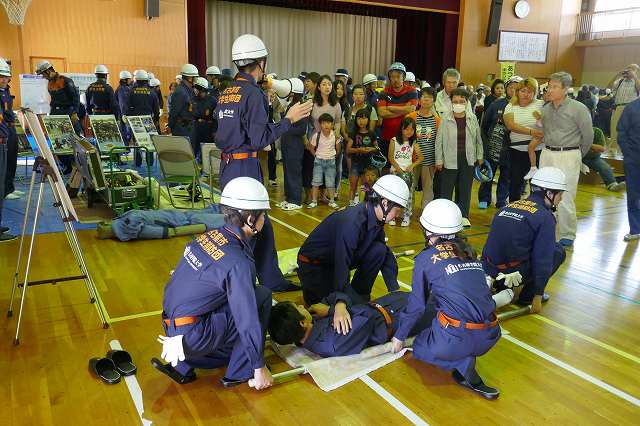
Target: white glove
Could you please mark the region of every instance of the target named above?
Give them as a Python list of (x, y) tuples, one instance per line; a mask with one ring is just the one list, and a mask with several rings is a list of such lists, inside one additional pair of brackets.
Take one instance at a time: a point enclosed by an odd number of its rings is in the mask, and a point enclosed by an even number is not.
[(489, 288), (492, 288), (495, 281), (496, 280), (489, 275), (485, 274), (485, 276), (486, 282)]
[(500, 273), (496, 276), (496, 280), (500, 280), (504, 279), (505, 286), (509, 288), (518, 287), (522, 282), (522, 276), (519, 271), (507, 274)]
[(582, 163), (581, 166), (581, 173), (586, 175), (587, 174), (590, 172), (590, 169), (586, 164)]
[(532, 179), (533, 176), (537, 170), (537, 167), (533, 166), (535, 167), (531, 167), (528, 173), (525, 175), (524, 180), (528, 180)]
[(172, 365), (173, 367), (177, 366), (178, 361), (184, 361), (185, 359), (184, 350), (182, 341), (183, 335), (179, 335), (170, 337), (159, 335), (157, 341), (163, 345), (161, 357), (163, 359)]

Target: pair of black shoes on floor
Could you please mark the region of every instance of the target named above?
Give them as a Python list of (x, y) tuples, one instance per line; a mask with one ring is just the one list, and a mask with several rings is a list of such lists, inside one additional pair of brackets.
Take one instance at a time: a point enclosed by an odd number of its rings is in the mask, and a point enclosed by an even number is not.
[(89, 372), (93, 375), (101, 379), (108, 384), (115, 384), (120, 382), (122, 376), (129, 376), (134, 374), (137, 372), (137, 368), (133, 362), (132, 358), (129, 353), (123, 350), (112, 350), (107, 353), (105, 358), (92, 358), (89, 362)]
[[(157, 370), (171, 378), (175, 382), (182, 385), (190, 383), (196, 380), (196, 375), (194, 371), (191, 371), (189, 375), (184, 375), (179, 372), (169, 363), (164, 363), (156, 358), (152, 358), (151, 363)], [(233, 387), (248, 381), (249, 379), (236, 380), (223, 377), (220, 381), (225, 388)]]
[(484, 383), (480, 377), (476, 375), (477, 376), (476, 383), (471, 383), (457, 370), (453, 370), (452, 375), (453, 379), (459, 384), (477, 393), (484, 398), (490, 400), (494, 400), (498, 398), (500, 393), (498, 389), (490, 387), (484, 384)]

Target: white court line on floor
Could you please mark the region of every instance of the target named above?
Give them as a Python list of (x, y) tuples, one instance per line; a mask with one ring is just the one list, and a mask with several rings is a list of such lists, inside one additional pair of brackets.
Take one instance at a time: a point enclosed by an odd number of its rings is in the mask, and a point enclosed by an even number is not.
[[(143, 426), (152, 426), (152, 421), (148, 420), (144, 418), (144, 410), (142, 392), (141, 388), (135, 376), (133, 375), (124, 377), (126, 384), (135, 406)], [(121, 350), (123, 349), (119, 341), (120, 340), (111, 340), (110, 345), (111, 349), (116, 350)]]
[(589, 382), (614, 395), (631, 403), (636, 406), (640, 407), (640, 399), (637, 398), (625, 392), (606, 383), (601, 380), (582, 371), (534, 347), (529, 345), (510, 335), (503, 335), (502, 337), (507, 340), (536, 355), (565, 370)]
[(368, 375), (365, 375), (359, 379), (363, 382), (404, 416), (414, 425), (428, 426), (430, 425), (418, 416), (390, 393)]

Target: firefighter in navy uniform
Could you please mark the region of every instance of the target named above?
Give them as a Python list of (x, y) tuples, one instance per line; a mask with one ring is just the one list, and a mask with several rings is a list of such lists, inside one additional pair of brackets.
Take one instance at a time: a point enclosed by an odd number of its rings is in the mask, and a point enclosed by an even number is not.
[(11, 241), (17, 238), (16, 236), (8, 233), (9, 228), (2, 225), (2, 212), (4, 199), (6, 194), (5, 192), (7, 185), (5, 181), (8, 166), (7, 161), (7, 157), (9, 140), (13, 135), (15, 138), (14, 115), (12, 105), (12, 99), (9, 91), (8, 84), (11, 77), (11, 72), (9, 64), (2, 58), (0, 58), (0, 242)]
[(0, 57), (0, 77), (5, 76), (7, 81), (5, 87), (0, 87), (0, 101), (3, 107), (3, 117), (0, 117), (0, 121), (4, 122), (8, 130), (8, 135), (6, 147), (7, 151), (6, 156), (6, 173), (4, 179), (4, 197), (8, 199), (17, 199), (23, 196), (24, 192), (16, 189), (14, 183), (17, 168), (18, 148), (18, 140), (15, 128), (16, 117), (13, 110), (13, 102), (15, 97), (11, 93), (9, 84), (11, 79), (10, 63)]
[(86, 92), (86, 107), (88, 115), (114, 115), (118, 121), (121, 115), (120, 110), (114, 91), (111, 86), (107, 83), (108, 71), (107, 67), (103, 65), (98, 65), (94, 68), (97, 81), (89, 85)]
[(196, 95), (194, 103), (194, 119), (195, 117), (194, 129), (191, 141), (194, 154), (200, 163), (202, 162), (201, 153), (201, 147), (203, 143), (214, 143), (214, 135), (217, 126), (217, 122), (214, 117), (214, 112), (217, 101), (209, 92), (209, 83), (204, 77), (197, 77), (194, 84)]
[[(161, 115), (164, 104), (163, 97), (160, 86), (161, 84), (160, 80), (155, 78), (150, 78), (149, 85), (153, 94), (155, 95), (158, 101), (159, 110)], [(157, 130), (159, 131), (160, 127), (159, 119), (153, 122)]]
[(526, 199), (517, 201), (506, 206), (495, 215), (483, 252), (482, 259), (486, 273), (495, 280), (498, 287), (517, 287), (522, 284), (517, 302), (521, 305), (532, 305), (532, 313), (540, 312), (542, 304), (550, 298), (544, 291), (550, 278), (565, 260), (565, 251), (562, 245), (556, 242), (556, 220), (553, 213), (560, 202), (566, 187), (566, 178), (562, 171), (554, 167), (544, 167), (537, 170), (531, 180), (532, 194)]
[[(387, 175), (380, 178), (373, 186), (373, 193), (368, 201), (331, 214), (314, 229), (302, 245), (298, 253), (298, 274), (302, 287), (304, 300), (307, 305), (318, 303), (335, 292), (347, 293), (354, 303), (365, 303), (369, 301), (372, 288), (378, 273), (381, 272), (388, 290), (394, 291), (399, 289), (397, 280), (398, 268), (396, 259), (385, 243), (384, 225), (394, 220), (408, 204), (409, 189), (404, 181), (396, 175)], [(356, 270), (351, 280), (350, 270)]]
[[(268, 99), (260, 86), (264, 77), (268, 52), (263, 42), (256, 35), (246, 34), (235, 39), (232, 48), (232, 58), (239, 71), (231, 85), (221, 93), (215, 113), (218, 123), (216, 134), (216, 144), (222, 152), (220, 176), (220, 185), (222, 190), (231, 179), (241, 176), (248, 176), (262, 182), (263, 178), (256, 151), (261, 150), (272, 143), (289, 129), (292, 123), (309, 116), (312, 108), (312, 102), (292, 106), (285, 117), (278, 123), (268, 123)], [(290, 282), (285, 279), (278, 265), (272, 226), (267, 216), (263, 230), (257, 239), (255, 249), (256, 266), (258, 278), (261, 284), (275, 291), (289, 290), (293, 288)]]
[(273, 380), (263, 360), (264, 340), (272, 303), (271, 292), (263, 286), (255, 286), (256, 270), (250, 241), (260, 233), (266, 218), (266, 211), (270, 209), (268, 193), (261, 183), (252, 178), (240, 177), (231, 181), (222, 192), (220, 202), (225, 222), (224, 226), (205, 233), (188, 244), (181, 259), (164, 291), (163, 308), (163, 326), (167, 337), (160, 335), (158, 341), (163, 344), (162, 357), (167, 364), (153, 357), (152, 365), (181, 385), (195, 380), (194, 368), (214, 368), (228, 366), (222, 382), (227, 388), (254, 378), (257, 390), (271, 386)]
[(171, 107), (169, 111), (168, 126), (172, 135), (177, 136), (191, 137), (194, 125), (193, 105), (195, 94), (193, 84), (198, 75), (198, 70), (193, 64), (184, 64), (181, 70), (181, 80), (178, 86), (172, 94)]
[(115, 91), (115, 96), (121, 116), (119, 122), (121, 133), (127, 145), (128, 145), (131, 138), (131, 134), (127, 125), (124, 120), (124, 116), (126, 115), (126, 102), (130, 94), (132, 81), (132, 75), (128, 70), (124, 70), (119, 73), (119, 84)]
[(209, 84), (209, 93), (216, 99), (216, 103), (220, 95), (219, 90), (220, 80), (221, 74), (220, 69), (216, 66), (209, 66), (206, 71), (206, 78)]
[[(155, 123), (159, 120), (159, 106), (157, 97), (152, 91), (149, 85), (147, 72), (143, 70), (136, 70), (135, 75), (136, 82), (133, 85), (125, 102), (125, 108), (122, 113), (129, 116), (151, 115)], [(142, 164), (141, 156), (136, 152), (135, 160), (137, 167)], [(153, 159), (152, 154), (149, 154), (147, 160)]]
[(482, 264), (477, 258), (471, 246), (462, 238), (457, 235), (463, 228), (461, 211), (454, 202), (444, 199), (436, 199), (425, 206), (420, 221), (426, 241), (425, 249), (416, 256), (412, 279), (412, 288), (407, 306), (400, 314), (399, 325), (392, 339), (392, 351), (399, 352), (414, 326), (428, 309), (430, 304), (434, 304), (437, 313), (431, 324), (416, 337), (413, 344), (413, 356), (417, 359), (452, 372), (453, 379), (459, 384), (472, 390), (487, 399), (497, 399), (500, 391), (485, 384), (475, 369), (476, 358), (488, 352), (499, 340), (501, 333), (495, 313), (496, 306), (486, 280)]

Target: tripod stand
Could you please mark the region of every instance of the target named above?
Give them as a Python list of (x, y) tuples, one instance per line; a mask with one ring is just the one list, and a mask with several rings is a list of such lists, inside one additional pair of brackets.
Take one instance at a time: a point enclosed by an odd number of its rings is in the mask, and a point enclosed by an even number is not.
[[(9, 308), (7, 316), (12, 317), (15, 294), (18, 287), (22, 288), (19, 311), (14, 344), (18, 346), (23, 309), (28, 286), (47, 284), (56, 284), (60, 282), (83, 280), (89, 294), (90, 303), (95, 303), (104, 329), (109, 327), (93, 281), (88, 270), (76, 232), (72, 222), (77, 220), (69, 211), (62, 200), (59, 189), (57, 176), (52, 166), (42, 157), (37, 157), (33, 166), (21, 236), (18, 258), (14, 278)], [(60, 218), (64, 225), (65, 235), (80, 269), (80, 275), (53, 278), (35, 281), (28, 281), (31, 265), (33, 250), (35, 244), (38, 221), (42, 206), (45, 186), (47, 182), (52, 191), (54, 199), (53, 205), (57, 208)], [(29, 214), (38, 172), (40, 172), (38, 193), (28, 252), (27, 254), (23, 280), (19, 280), (21, 265)]]

